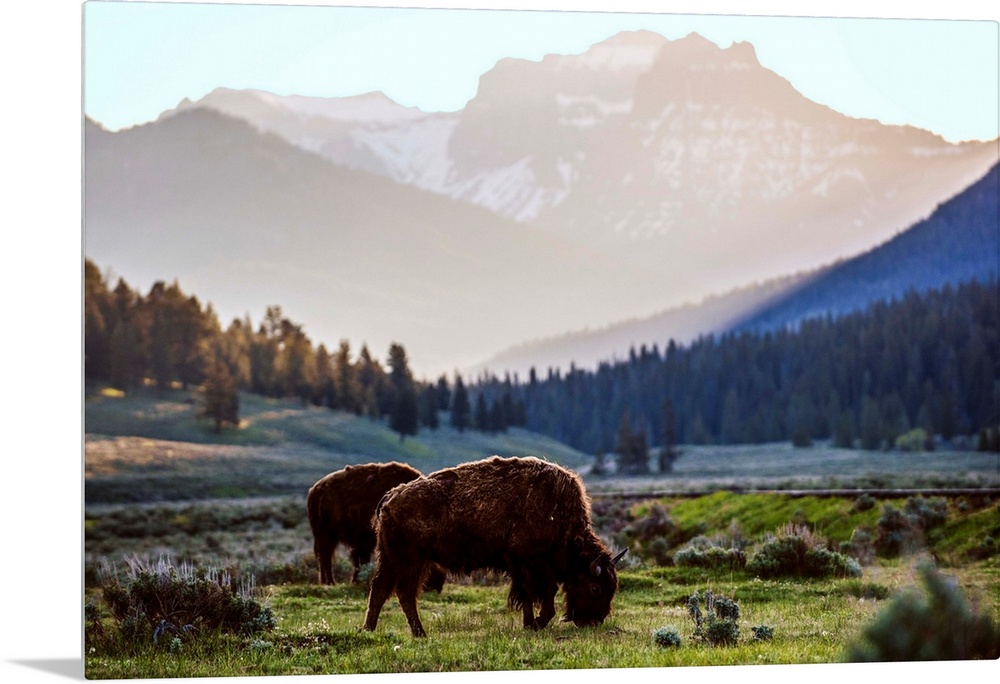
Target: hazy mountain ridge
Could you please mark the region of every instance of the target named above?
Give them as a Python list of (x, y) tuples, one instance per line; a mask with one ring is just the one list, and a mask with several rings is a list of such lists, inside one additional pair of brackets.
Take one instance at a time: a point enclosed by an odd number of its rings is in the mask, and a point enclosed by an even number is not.
[[(976, 143), (953, 145), (926, 131), (851, 118), (802, 97), (787, 80), (760, 65), (752, 45), (740, 42), (724, 49), (696, 34), (674, 41), (648, 31), (620, 33), (578, 55), (548, 55), (539, 62), (504, 58), (482, 76), (476, 96), (458, 113), (425, 113), (395, 105), (377, 93), (311, 105), (307, 119), (300, 101), (256, 92), (219, 91), (190, 106), (220, 107), (346, 168), (364, 170), (478, 206), (630, 263), (640, 270), (671, 268), (671, 305), (827, 263), (873, 247), (928, 215), (936, 205), (978, 179), (996, 160), (996, 144)], [(350, 122), (350, 107), (381, 112), (378, 119)]]
[(502, 373), (511, 372), (523, 377), (533, 368), (542, 373), (551, 368), (566, 371), (572, 363), (576, 368), (595, 369), (599, 363), (627, 359), (631, 351), (655, 345), (662, 350), (670, 340), (685, 345), (700, 337), (725, 331), (745, 319), (749, 312), (760, 310), (787, 293), (813, 274), (798, 274), (749, 286), (670, 309), (651, 316), (622, 321), (601, 328), (570, 332), (559, 336), (528, 341), (500, 353), (481, 364), (477, 370)]
[(519, 345), (490, 359), (481, 367), (495, 371), (502, 369), (524, 373), (532, 367), (568, 369), (571, 362), (582, 368), (595, 368), (599, 362), (627, 358), (630, 350), (656, 345), (662, 348), (671, 340), (684, 345), (701, 336), (736, 331), (762, 331), (791, 326), (808, 317), (841, 314), (863, 309), (876, 300), (901, 297), (911, 290), (919, 292), (974, 280), (988, 282), (1000, 273), (1000, 166), (994, 166), (985, 176), (958, 195), (940, 205), (931, 216), (872, 250), (827, 266), (743, 288), (690, 305), (674, 308), (643, 319), (625, 321), (594, 331), (582, 331)]
[(974, 280), (985, 282), (1000, 276), (1000, 166), (994, 166), (984, 177), (960, 194), (944, 203), (928, 218), (875, 249), (831, 267), (821, 274), (808, 279), (762, 310), (751, 313), (732, 329), (762, 331), (792, 325), (806, 318), (829, 314), (837, 315), (862, 309), (875, 300), (899, 298), (911, 290), (919, 292)]
[(551, 334), (594, 323), (590, 316), (607, 317), (622, 309), (598, 276), (624, 277), (612, 264), (582, 249), (469, 204), (457, 202), (368, 173), (335, 167), (321, 157), (294, 147), (276, 135), (255, 130), (245, 122), (207, 109), (193, 109), (151, 124), (112, 134), (87, 121), (85, 180), (85, 253), (102, 268), (110, 268), (143, 290), (156, 280), (174, 280), (211, 302), (222, 316), (261, 316), (267, 304), (279, 304), (314, 339), (332, 345), (344, 337), (357, 347), (367, 341), (375, 354), (383, 354), (393, 340), (405, 344), (415, 367), (453, 368), (535, 335), (541, 327)]

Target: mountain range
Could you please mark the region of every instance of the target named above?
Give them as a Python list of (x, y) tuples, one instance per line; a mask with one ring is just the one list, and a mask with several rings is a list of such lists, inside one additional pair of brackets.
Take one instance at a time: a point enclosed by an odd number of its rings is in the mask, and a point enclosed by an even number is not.
[[(227, 316), (257, 313), (275, 302), (328, 346), (343, 337), (381, 354), (393, 340), (405, 344), (415, 367), (427, 375), (470, 367), (518, 343), (645, 316), (742, 287), (751, 301), (714, 297), (718, 319), (737, 320), (801, 281), (797, 276), (871, 249), (930, 215), (936, 206), (973, 184), (997, 161), (997, 141), (952, 144), (926, 131), (850, 118), (802, 97), (784, 78), (760, 65), (747, 42), (723, 49), (695, 34), (675, 41), (644, 31), (619, 34), (578, 55), (550, 55), (537, 62), (506, 58), (482, 76), (476, 96), (459, 112), (427, 113), (398, 105), (379, 93), (349, 98), (314, 98), (220, 89), (197, 101), (184, 101), (152, 123), (113, 133), (88, 120), (85, 138), (85, 252), (137, 286), (175, 277)], [(749, 283), (768, 281), (768, 294), (745, 289)]]
[(986, 175), (963, 192), (939, 206), (931, 216), (869, 251), (811, 271), (802, 272), (741, 288), (642, 318), (617, 322), (600, 329), (576, 331), (540, 340), (533, 340), (505, 350), (483, 363), (481, 369), (500, 368), (525, 374), (530, 368), (567, 370), (571, 363), (580, 368), (594, 368), (602, 361), (623, 360), (643, 345), (664, 348), (670, 340), (684, 345), (702, 336), (746, 331), (761, 332), (792, 326), (807, 318), (830, 315), (834, 316), (864, 309), (874, 301), (901, 298), (911, 291), (919, 292), (973, 280), (987, 282), (1000, 277), (1000, 166), (994, 166)]

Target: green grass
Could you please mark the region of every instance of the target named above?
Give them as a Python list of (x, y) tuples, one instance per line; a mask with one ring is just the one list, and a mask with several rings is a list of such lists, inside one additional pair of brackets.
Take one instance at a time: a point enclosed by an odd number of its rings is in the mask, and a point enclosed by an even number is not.
[[(879, 607), (897, 591), (914, 583), (916, 561), (930, 554), (940, 557), (946, 572), (955, 574), (972, 597), (1000, 621), (1000, 555), (973, 562), (956, 550), (970, 547), (1000, 514), (996, 502), (972, 509), (955, 501), (935, 545), (912, 557), (876, 560), (859, 578), (815, 580), (790, 579), (758, 580), (744, 571), (654, 566), (634, 552), (623, 563), (619, 593), (610, 619), (600, 628), (588, 630), (555, 623), (539, 635), (521, 631), (519, 614), (507, 611), (505, 581), (450, 581), (441, 595), (429, 594), (421, 599), (421, 612), (430, 637), (427, 641), (412, 641), (396, 600), (389, 600), (376, 635), (358, 634), (365, 608), (365, 590), (353, 585), (318, 586), (303, 499), (286, 498), (90, 507), (86, 515), (86, 560), (89, 594), (96, 595), (96, 565), (105, 560), (123, 566), (126, 555), (165, 556), (202, 567), (227, 567), (236, 575), (254, 574), (267, 589), (280, 629), (261, 638), (274, 643), (275, 652), (250, 652), (249, 640), (223, 639), (213, 646), (198, 644), (185, 653), (92, 654), (86, 665), (94, 677), (145, 677), (353, 672), (394, 672), (442, 670), (660, 666), (673, 665), (837, 662), (846, 646)], [(753, 543), (802, 510), (817, 518), (850, 508), (851, 501), (827, 498), (720, 493), (692, 499), (659, 500), (682, 525), (697, 524), (709, 536), (726, 534), (735, 516)], [(751, 626), (766, 624), (776, 629), (773, 643), (742, 643), (732, 648), (709, 647), (690, 640), (693, 627), (685, 611), (686, 598), (705, 589), (736, 599), (742, 608), (741, 632), (748, 640)], [(666, 651), (652, 643), (652, 630), (673, 625), (686, 640), (682, 649)], [(343, 579), (350, 573), (342, 549), (338, 561)], [(868, 511), (847, 514), (854, 524), (872, 514)], [(650, 508), (650, 501), (627, 507), (638, 514)], [(753, 510), (767, 513), (755, 524)]]
[(724, 530), (735, 521), (744, 535), (753, 537), (774, 531), (785, 524), (797, 520), (804, 522), (818, 534), (833, 539), (848, 540), (855, 528), (862, 525), (875, 526), (881, 511), (880, 505), (861, 513), (851, 513), (853, 498), (807, 496), (801, 497), (776, 496), (764, 494), (749, 494), (734, 496), (728, 492), (718, 492), (707, 496), (691, 499), (663, 500), (670, 503), (669, 512), (682, 527), (706, 526), (711, 529)]
[[(441, 595), (431, 594), (421, 597), (420, 612), (429, 636), (423, 640), (411, 637), (396, 600), (387, 602), (375, 633), (359, 631), (365, 609), (365, 593), (356, 587), (291, 585), (273, 587), (269, 603), (280, 624), (275, 631), (256, 637), (270, 646), (254, 645), (252, 638), (220, 637), (193, 640), (176, 654), (147, 650), (124, 657), (97, 649), (85, 659), (88, 678), (126, 678), (298, 674), (431, 672), (446, 671), (656, 667), (673, 666), (835, 663), (844, 660), (846, 645), (855, 640), (895, 592), (915, 581), (912, 561), (882, 568), (866, 581), (871, 586), (862, 592), (858, 580), (794, 581), (761, 581), (740, 574), (697, 581), (674, 569), (643, 569), (626, 571), (611, 614), (601, 627), (583, 628), (555, 621), (539, 633), (522, 630), (519, 614), (505, 608), (506, 587), (448, 583)], [(694, 624), (683, 606), (687, 595), (709, 588), (740, 603), (740, 639), (734, 647), (712, 646), (693, 639)], [(995, 575), (995, 564), (971, 566), (956, 573), (963, 585), (988, 584)], [(651, 632), (661, 626), (674, 626), (682, 638), (681, 647), (666, 649), (655, 644)], [(764, 624), (774, 628), (773, 641), (753, 642), (750, 627)], [(995, 620), (999, 615), (996, 585), (982, 600)]]

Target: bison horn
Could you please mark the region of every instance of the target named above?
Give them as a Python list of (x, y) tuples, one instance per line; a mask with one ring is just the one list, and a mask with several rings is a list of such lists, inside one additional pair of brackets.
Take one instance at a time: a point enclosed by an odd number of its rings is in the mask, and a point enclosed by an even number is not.
[(628, 549), (625, 548), (615, 556), (612, 560), (612, 566), (616, 566), (619, 561), (624, 557)]
[(600, 559), (599, 557), (590, 563), (590, 571), (593, 576), (598, 577), (601, 575), (602, 569), (599, 563)]

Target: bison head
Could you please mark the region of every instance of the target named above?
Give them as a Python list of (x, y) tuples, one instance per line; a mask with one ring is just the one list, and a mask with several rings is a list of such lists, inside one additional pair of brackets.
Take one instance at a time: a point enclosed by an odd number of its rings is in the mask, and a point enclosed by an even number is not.
[(571, 621), (578, 626), (588, 626), (601, 624), (610, 612), (612, 600), (617, 590), (618, 582), (615, 565), (625, 555), (625, 549), (612, 559), (608, 553), (603, 553), (592, 561), (564, 584), (564, 589), (566, 601), (564, 621)]

